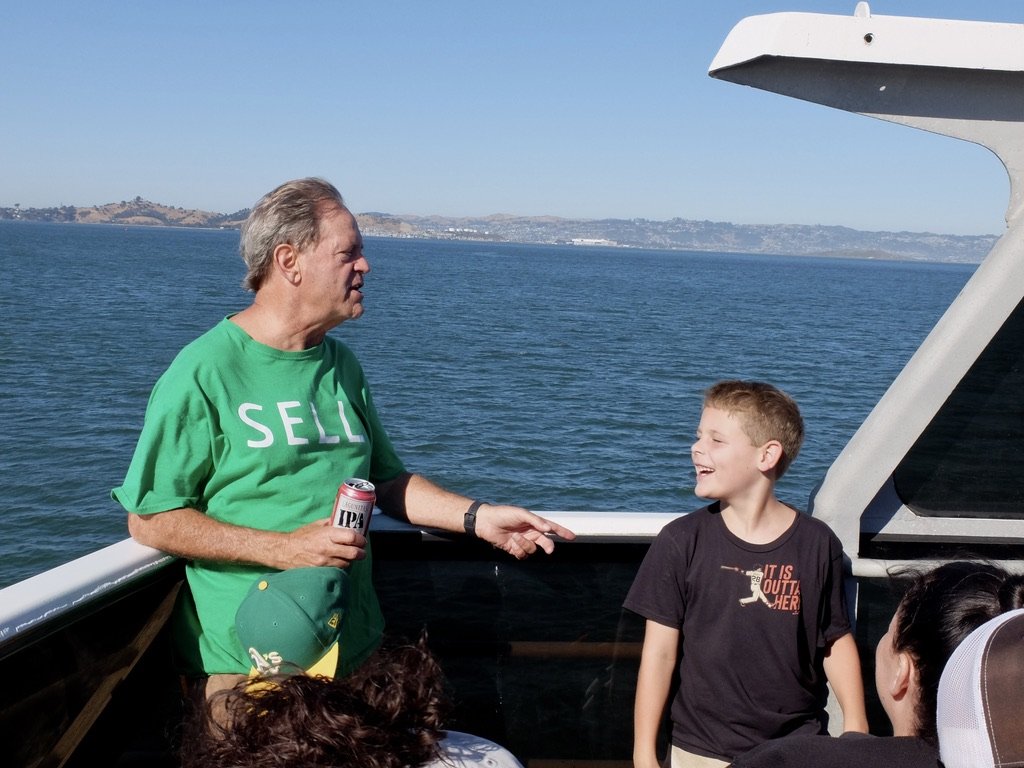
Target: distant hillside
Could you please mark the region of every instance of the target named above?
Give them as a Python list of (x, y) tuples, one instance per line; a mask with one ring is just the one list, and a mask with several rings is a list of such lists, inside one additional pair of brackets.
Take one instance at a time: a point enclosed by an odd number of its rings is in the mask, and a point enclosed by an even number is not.
[[(586, 246), (631, 247), (762, 254), (979, 263), (993, 246), (998, 236), (945, 235), (905, 232), (868, 232), (837, 226), (780, 224), (776, 225), (747, 225), (676, 218), (665, 221), (641, 219), (568, 219), (550, 216), (523, 217), (500, 214), (483, 217), (400, 216), (375, 212), (356, 214), (364, 235), (388, 237), (568, 244)], [(128, 226), (171, 226), (221, 228), (238, 228), (249, 213), (247, 209), (225, 214), (163, 206), (137, 197), (133, 200), (91, 207), (26, 208), (0, 208), (0, 220), (112, 224)]]
[(842, 258), (861, 258), (980, 263), (999, 237), (993, 235), (977, 236), (903, 232), (867, 232), (839, 226), (779, 224), (775, 225), (747, 225), (676, 218), (665, 221), (642, 219), (605, 219), (589, 220), (499, 215), (460, 218), (407, 216), (373, 213), (358, 217), (363, 234), (542, 243), (564, 243), (585, 246), (608, 246), (763, 254), (828, 256)]
[(171, 207), (155, 203), (137, 197), (133, 200), (90, 207), (65, 206), (50, 208), (0, 208), (0, 220), (7, 219), (63, 223), (115, 224), (129, 226), (169, 226), (219, 228), (237, 228), (249, 213), (247, 209), (231, 214), (225, 214)]

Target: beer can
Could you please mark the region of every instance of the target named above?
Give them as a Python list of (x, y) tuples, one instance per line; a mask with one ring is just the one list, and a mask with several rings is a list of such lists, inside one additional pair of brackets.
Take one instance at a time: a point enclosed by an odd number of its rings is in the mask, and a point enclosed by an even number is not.
[(373, 484), (366, 480), (358, 478), (349, 478), (339, 487), (334, 504), (332, 515), (332, 524), (337, 527), (345, 527), (357, 530), (365, 536), (368, 530), (375, 501), (375, 488)]

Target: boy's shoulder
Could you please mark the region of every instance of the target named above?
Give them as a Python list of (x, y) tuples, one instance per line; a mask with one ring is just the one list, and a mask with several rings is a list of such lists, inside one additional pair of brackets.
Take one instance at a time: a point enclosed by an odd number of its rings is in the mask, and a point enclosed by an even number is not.
[(829, 540), (839, 544), (839, 539), (832, 529), (826, 522), (814, 517), (810, 514), (797, 510), (797, 522), (801, 530), (801, 534), (808, 537), (812, 537)]
[(720, 506), (716, 503), (705, 506), (691, 512), (685, 513), (665, 524), (662, 529), (662, 533), (678, 534), (703, 528), (720, 519)]
[(716, 530), (716, 523), (720, 523), (720, 514), (715, 514), (713, 509), (715, 505), (710, 505), (688, 513), (684, 513), (664, 524), (653, 540), (646, 559), (666, 558), (671, 559), (682, 553), (690, 552), (708, 537), (714, 537)]

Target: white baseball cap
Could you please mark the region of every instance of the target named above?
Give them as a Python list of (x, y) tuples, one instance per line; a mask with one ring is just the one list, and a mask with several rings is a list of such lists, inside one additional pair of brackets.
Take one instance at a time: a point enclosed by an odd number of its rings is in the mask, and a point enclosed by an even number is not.
[(937, 698), (937, 729), (941, 758), (946, 768), (996, 768), (1024, 765), (1024, 608), (1001, 614), (974, 630), (953, 652), (942, 673)]
[(487, 739), (463, 732), (447, 731), (445, 737), (438, 743), (442, 754), (437, 760), (427, 764), (421, 768), (523, 768), (522, 764), (506, 749)]

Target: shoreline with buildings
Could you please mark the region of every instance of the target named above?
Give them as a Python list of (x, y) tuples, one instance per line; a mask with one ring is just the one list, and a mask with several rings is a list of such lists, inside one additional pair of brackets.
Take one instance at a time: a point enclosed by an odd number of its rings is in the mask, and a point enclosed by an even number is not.
[[(960, 263), (979, 264), (998, 239), (998, 235), (959, 235), (906, 232), (873, 232), (832, 225), (808, 225), (792, 224), (750, 225), (675, 218), (667, 220), (631, 219), (572, 219), (550, 216), (518, 216), (499, 214), (481, 217), (457, 217), (402, 215), (373, 212), (355, 214), (362, 232), (367, 236), (537, 244), (561, 244), (585, 247), (655, 249)], [(225, 214), (161, 205), (137, 197), (133, 200), (90, 207), (63, 206), (47, 208), (0, 207), (0, 221), (11, 221), (230, 229), (240, 227), (248, 213), (247, 209)]]

